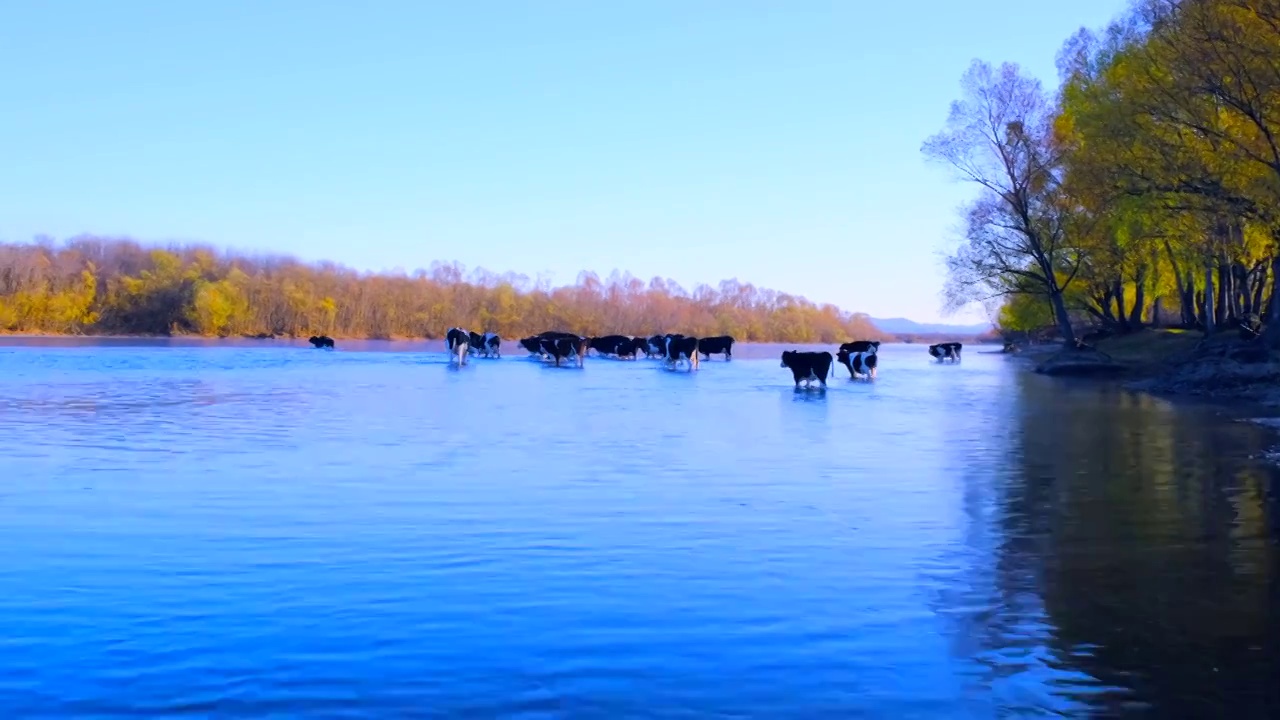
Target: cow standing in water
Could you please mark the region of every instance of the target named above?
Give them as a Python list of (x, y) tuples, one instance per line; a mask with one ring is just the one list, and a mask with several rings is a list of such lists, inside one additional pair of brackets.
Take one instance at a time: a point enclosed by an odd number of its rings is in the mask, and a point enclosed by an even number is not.
[(562, 359), (576, 358), (578, 367), (583, 367), (586, 353), (589, 348), (589, 338), (581, 337), (569, 334), (553, 333), (554, 337), (542, 338), (540, 342), (542, 352), (554, 360), (555, 366), (559, 367)]
[(940, 362), (944, 362), (948, 360), (959, 362), (961, 355), (962, 343), (958, 342), (949, 342), (930, 345), (928, 350), (929, 354)]
[(316, 349), (324, 348), (331, 349), (335, 348), (334, 340), (327, 336), (324, 335), (320, 336), (310, 336), (309, 341)]
[(735, 340), (732, 336), (718, 336), (709, 338), (700, 338), (698, 345), (698, 352), (703, 355), (709, 360), (712, 354), (724, 354), (726, 362), (732, 359), (731, 351)]
[(837, 361), (848, 368), (853, 379), (857, 379), (861, 375), (866, 375), (869, 380), (876, 376), (876, 368), (878, 364), (877, 353), (880, 341), (855, 341), (841, 345), (836, 356)]
[(590, 338), (589, 343), (589, 349), (594, 350), (602, 356), (614, 356), (621, 357), (631, 347), (632, 341), (630, 337), (619, 335), (611, 335), (607, 336)]
[(681, 360), (687, 361), (689, 371), (697, 370), (699, 366), (699, 339), (694, 337), (685, 337), (681, 335), (668, 335), (664, 339), (665, 362), (673, 369), (677, 368)]
[(487, 358), (492, 357), (500, 357), (500, 347), (501, 339), (496, 333), (490, 332), (486, 332), (482, 335), (474, 332), (469, 332), (469, 350), (472, 354), (481, 355)]
[(470, 333), (466, 330), (454, 327), (449, 329), (446, 335), (446, 346), (451, 358), (450, 362), (456, 359), (459, 366), (465, 365), (468, 353), (470, 342)]
[(832, 367), (833, 358), (830, 352), (813, 352), (784, 351), (781, 358), (781, 367), (791, 369), (797, 390), (803, 380), (808, 389), (814, 380), (818, 381), (824, 390), (826, 386), (826, 380)]

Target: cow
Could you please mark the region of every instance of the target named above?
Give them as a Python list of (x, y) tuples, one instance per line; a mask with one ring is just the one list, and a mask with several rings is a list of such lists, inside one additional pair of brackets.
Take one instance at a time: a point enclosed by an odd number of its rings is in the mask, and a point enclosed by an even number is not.
[(800, 384), (803, 380), (807, 388), (811, 387), (812, 382), (816, 380), (820, 383), (822, 388), (826, 389), (826, 379), (832, 367), (833, 359), (831, 353), (826, 351), (816, 352), (784, 351), (781, 357), (781, 367), (788, 368), (792, 371), (796, 388), (800, 388)]
[(856, 353), (860, 354), (877, 352), (881, 341), (864, 341), (856, 341), (845, 343), (840, 346), (840, 350), (846, 351), (850, 353)]
[(716, 336), (718, 337), (704, 338), (699, 339), (698, 351), (709, 360), (712, 354), (719, 354), (723, 353), (726, 361), (732, 360), (731, 352), (735, 339), (731, 336)]
[(332, 349), (336, 347), (333, 339), (327, 336), (321, 335), (323, 336), (311, 336), (308, 341), (317, 349), (323, 348)]
[(637, 358), (637, 353), (642, 350), (637, 346), (634, 338), (627, 337), (619, 342), (616, 353), (619, 358), (628, 358), (633, 360)]
[(666, 340), (664, 336), (658, 335), (649, 337), (646, 341), (645, 350), (647, 357), (654, 357), (665, 358), (666, 352)]
[(501, 339), (497, 333), (487, 332), (482, 336), (480, 346), (482, 354), (487, 358), (492, 357), (497, 358), (501, 357), (500, 351)]
[(863, 369), (862, 354), (852, 353), (842, 347), (836, 352), (835, 360), (849, 370), (852, 379), (856, 379), (861, 373)]
[(949, 342), (930, 345), (928, 349), (929, 354), (941, 362), (949, 360), (959, 362), (961, 354), (962, 343), (958, 342)]
[(678, 334), (665, 336), (664, 341), (665, 362), (672, 368), (677, 368), (681, 360), (687, 361), (690, 372), (699, 368), (699, 339), (695, 337), (686, 337)]
[(877, 363), (876, 356), (880, 342), (862, 340), (844, 343), (840, 346), (836, 355), (836, 361), (847, 367), (851, 373), (851, 377), (856, 379), (860, 375), (865, 375), (869, 378), (874, 378)]
[(621, 355), (625, 346), (629, 346), (631, 342), (631, 338), (620, 335), (610, 335), (608, 336), (591, 338), (589, 342), (589, 349), (594, 350), (601, 355)]
[(484, 336), (475, 332), (468, 332), (469, 339), (468, 342), (468, 351), (470, 355), (478, 355), (482, 350), (484, 342)]
[(455, 357), (460, 366), (465, 365), (469, 347), (471, 334), (466, 330), (457, 327), (448, 329), (446, 336), (446, 346), (451, 358), (450, 363)]
[(877, 373), (876, 370), (878, 363), (878, 354), (873, 352), (861, 357), (869, 379), (874, 379)]
[(541, 348), (541, 338), (534, 336), (522, 339), (519, 341), (519, 345), (530, 353), (531, 356), (542, 356), (543, 354)]
[(589, 347), (589, 339), (572, 335), (549, 338), (544, 338), (540, 341), (542, 352), (553, 359), (556, 367), (559, 367), (562, 359), (576, 358), (578, 367), (583, 367), (586, 353)]

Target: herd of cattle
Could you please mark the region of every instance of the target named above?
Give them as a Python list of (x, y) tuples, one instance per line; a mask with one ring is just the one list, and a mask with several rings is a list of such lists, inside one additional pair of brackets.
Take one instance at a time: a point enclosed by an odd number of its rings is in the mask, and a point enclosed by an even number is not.
[[(734, 338), (730, 336), (699, 338), (675, 334), (657, 335), (646, 338), (618, 335), (587, 337), (569, 333), (552, 331), (521, 339), (518, 344), (532, 355), (560, 366), (562, 362), (574, 362), (582, 368), (586, 355), (593, 350), (601, 356), (635, 360), (642, 354), (648, 358), (657, 358), (673, 369), (684, 363), (690, 371), (698, 369), (700, 356), (722, 355), (731, 361)], [(797, 388), (802, 382), (809, 388), (815, 380), (824, 388), (836, 362), (845, 366), (853, 379), (876, 377), (880, 341), (857, 341), (842, 344), (833, 358), (830, 352), (783, 351), (780, 367), (791, 369)], [(465, 366), (470, 356), (501, 358), (501, 339), (496, 333), (488, 332), (481, 334), (455, 327), (448, 330), (444, 341), (452, 362)], [(963, 343), (947, 342), (928, 346), (928, 353), (940, 362), (959, 362)], [(310, 343), (317, 348), (334, 348), (334, 340), (326, 336), (310, 337)]]
[[(593, 350), (601, 356), (622, 359), (635, 359), (642, 354), (649, 358), (661, 358), (673, 367), (685, 363), (691, 371), (698, 368), (700, 356), (723, 355), (727, 361), (731, 358), (734, 339), (728, 336), (705, 338), (697, 338), (674, 334), (643, 338), (618, 335), (587, 337), (565, 332), (550, 331), (519, 340), (519, 345), (532, 355), (553, 362), (557, 367), (563, 362), (574, 362), (581, 367), (587, 354)], [(500, 357), (500, 338), (494, 333), (479, 334), (460, 328), (451, 328), (446, 334), (446, 347), (451, 357), (459, 364), (465, 364), (469, 355), (481, 355), (485, 357)]]

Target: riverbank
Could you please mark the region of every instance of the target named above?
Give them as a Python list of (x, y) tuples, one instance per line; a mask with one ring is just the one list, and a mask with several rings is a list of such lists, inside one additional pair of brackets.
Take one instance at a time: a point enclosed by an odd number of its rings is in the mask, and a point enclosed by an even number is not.
[(1257, 344), (1242, 342), (1232, 332), (1205, 339), (1199, 332), (1175, 330), (1145, 330), (1138, 332), (1099, 340), (1094, 351), (1065, 351), (1054, 345), (1017, 347), (1017, 355), (1035, 363), (1035, 371), (1050, 375), (1103, 377), (1122, 383), (1125, 387), (1161, 395), (1184, 396), (1245, 402), (1280, 408), (1280, 355)]

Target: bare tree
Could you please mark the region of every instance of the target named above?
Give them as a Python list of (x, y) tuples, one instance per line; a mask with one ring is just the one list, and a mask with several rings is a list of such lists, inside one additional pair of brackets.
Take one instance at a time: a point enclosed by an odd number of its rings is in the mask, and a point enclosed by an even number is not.
[(980, 195), (966, 208), (966, 240), (948, 260), (950, 299), (961, 304), (1014, 293), (1032, 293), (1047, 296), (1064, 343), (1074, 344), (1074, 335), (1063, 292), (1079, 269), (1079, 255), (1067, 244), (1067, 211), (1061, 191), (1061, 155), (1053, 140), (1054, 109), (1038, 81), (1023, 75), (1016, 65), (1005, 63), (997, 70), (985, 62), (975, 60), (962, 79), (963, 97), (952, 104), (945, 129), (927, 140), (921, 150), (926, 156), (953, 166), (963, 180), (980, 185)]

